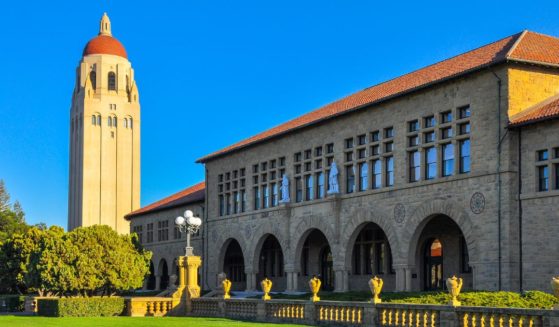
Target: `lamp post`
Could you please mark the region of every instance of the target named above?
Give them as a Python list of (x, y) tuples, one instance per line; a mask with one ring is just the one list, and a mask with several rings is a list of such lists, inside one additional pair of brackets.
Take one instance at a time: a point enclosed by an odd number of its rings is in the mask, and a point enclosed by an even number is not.
[(190, 244), (190, 235), (197, 233), (202, 223), (201, 218), (195, 216), (191, 210), (185, 210), (184, 217), (178, 216), (175, 220), (175, 224), (178, 226), (181, 233), (186, 233), (187, 239), (187, 244), (185, 250), (185, 256), (193, 256), (193, 248)]

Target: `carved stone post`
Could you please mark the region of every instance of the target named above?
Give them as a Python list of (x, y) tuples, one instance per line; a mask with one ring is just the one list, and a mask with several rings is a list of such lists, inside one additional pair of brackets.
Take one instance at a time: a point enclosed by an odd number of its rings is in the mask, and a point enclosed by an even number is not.
[(192, 299), (200, 297), (200, 287), (198, 281), (198, 269), (201, 264), (201, 258), (198, 256), (181, 256), (178, 258), (179, 274), (179, 285), (176, 292), (172, 294), (172, 309), (170, 314), (176, 316), (184, 316), (192, 311)]

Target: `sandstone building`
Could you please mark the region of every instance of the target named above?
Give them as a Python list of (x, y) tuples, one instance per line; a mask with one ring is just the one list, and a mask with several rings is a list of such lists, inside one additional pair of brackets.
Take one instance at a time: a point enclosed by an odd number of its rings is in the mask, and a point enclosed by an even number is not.
[(76, 71), (76, 83), (72, 96), (70, 128), (70, 168), (68, 218), (68, 229), (97, 224), (107, 224), (120, 233), (129, 233), (130, 226), (123, 216), (140, 207), (140, 109), (138, 89), (135, 82), (134, 73), (123, 45), (111, 34), (111, 24), (108, 17), (105, 13), (100, 22), (99, 35), (89, 41), (83, 50), (83, 54)]
[[(443, 279), (453, 275), (464, 277), (466, 289), (498, 290), (547, 289), (551, 276), (559, 273), (559, 120), (559, 39), (525, 31), (366, 89), (199, 159), (206, 166), (204, 227), (198, 254), (202, 254), (204, 288), (213, 287), (218, 273), (225, 272), (238, 290), (257, 290), (264, 275), (273, 280), (275, 291), (306, 290), (309, 277), (320, 275), (324, 288), (339, 291), (367, 289), (366, 281), (374, 274), (383, 277), (386, 291), (432, 290), (444, 287)], [(163, 216), (137, 214), (131, 221), (131, 231), (168, 218), (171, 225), (176, 212)], [(165, 247), (156, 257), (175, 251)], [(145, 245), (156, 250), (156, 240)]]

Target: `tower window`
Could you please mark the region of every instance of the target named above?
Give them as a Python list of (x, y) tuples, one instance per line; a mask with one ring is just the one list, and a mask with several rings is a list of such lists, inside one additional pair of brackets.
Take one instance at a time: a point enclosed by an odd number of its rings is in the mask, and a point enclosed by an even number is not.
[(117, 127), (117, 118), (115, 117), (111, 118), (113, 119), (113, 126), (116, 127)]
[(114, 72), (109, 72), (108, 77), (108, 90), (116, 90), (116, 76)]
[(108, 126), (111, 127), (112, 127), (112, 118), (111, 117), (107, 117)]
[(127, 128), (128, 128), (128, 118), (124, 118), (124, 127)]
[(101, 115), (98, 115), (97, 118), (97, 125), (101, 126)]
[(95, 90), (96, 88), (96, 73), (95, 71), (91, 71), (90, 75), (89, 78), (90, 76), (90, 81), (93, 89)]
[(96, 125), (96, 116), (92, 116), (92, 125)]

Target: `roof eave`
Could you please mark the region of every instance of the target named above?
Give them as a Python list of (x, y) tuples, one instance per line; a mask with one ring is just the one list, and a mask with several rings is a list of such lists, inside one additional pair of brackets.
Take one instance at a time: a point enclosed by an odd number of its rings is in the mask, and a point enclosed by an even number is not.
[(378, 104), (422, 90), (429, 87), (455, 79), (484, 69), (504, 63), (508, 61), (505, 57), (503, 59), (476, 67), (438, 80), (427, 83), (417, 87), (406, 90), (402, 92), (391, 95), (384, 98), (355, 107), (342, 112), (337, 113), (287, 130), (240, 146), (214, 155), (210, 155), (197, 159), (194, 163), (206, 163), (210, 161), (224, 156), (264, 142), (269, 141), (284, 135), (292, 133), (301, 129), (333, 119), (343, 115), (349, 114), (369, 106)]
[(163, 206), (156, 208), (151, 209), (143, 212), (135, 213), (131, 213), (124, 216), (125, 220), (130, 220), (133, 218), (147, 214), (155, 213), (158, 212), (183, 206), (188, 205), (190, 205), (198, 203), (204, 203), (205, 201), (206, 200), (202, 199), (201, 200), (184, 203), (170, 205), (168, 206)]

